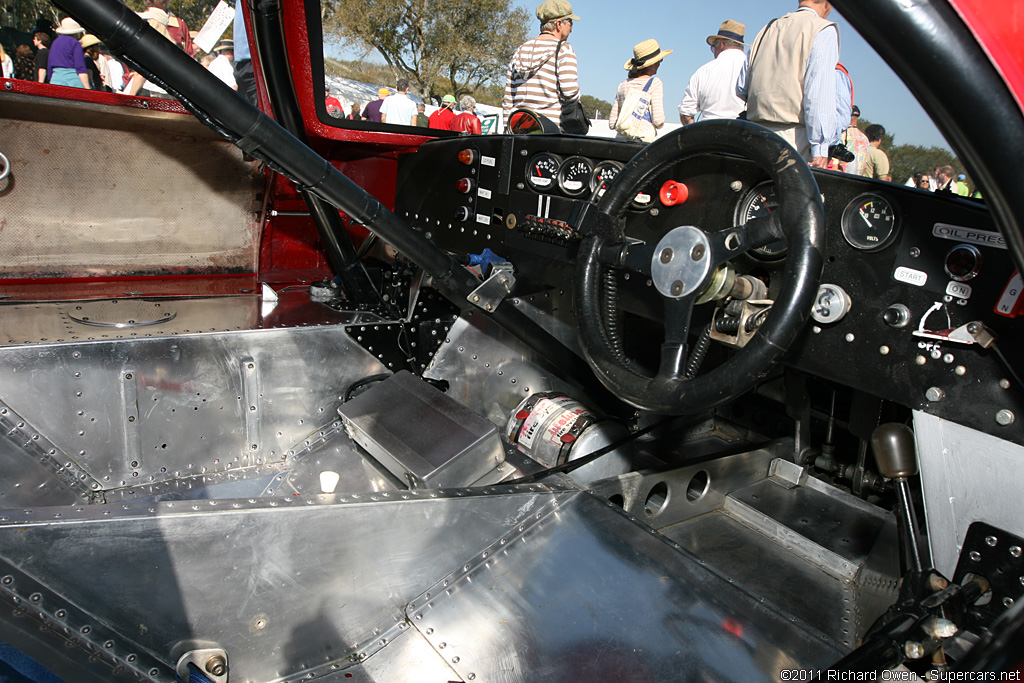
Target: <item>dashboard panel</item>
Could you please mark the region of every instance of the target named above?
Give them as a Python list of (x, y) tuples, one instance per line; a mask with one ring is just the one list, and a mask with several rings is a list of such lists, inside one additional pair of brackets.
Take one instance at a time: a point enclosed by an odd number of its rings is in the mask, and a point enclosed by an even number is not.
[[(802, 371), (1023, 444), (1024, 403), (1015, 376), (1024, 371), (1024, 355), (1012, 341), (1024, 303), (1021, 279), (985, 205), (980, 202), (829, 171), (815, 171), (826, 214), (826, 240), (821, 288), (807, 332), (789, 354), (786, 363)], [(479, 254), (487, 247), (516, 267), (517, 296), (549, 287), (571, 287), (581, 202), (599, 200), (604, 189), (642, 145), (612, 140), (553, 136), (485, 136), (438, 140), (400, 158), (396, 213), (443, 248), (458, 254)], [(771, 211), (779, 201), (766, 173), (748, 160), (726, 154), (706, 154), (683, 160), (640, 189), (627, 214), (626, 234), (631, 239), (654, 243), (675, 226), (692, 225), (712, 233)], [(785, 244), (770, 244), (746, 254), (735, 266), (770, 283), (785, 264)], [(685, 201), (667, 207), (658, 192), (668, 179), (685, 185)], [(651, 289), (650, 283), (633, 282), (631, 291)]]

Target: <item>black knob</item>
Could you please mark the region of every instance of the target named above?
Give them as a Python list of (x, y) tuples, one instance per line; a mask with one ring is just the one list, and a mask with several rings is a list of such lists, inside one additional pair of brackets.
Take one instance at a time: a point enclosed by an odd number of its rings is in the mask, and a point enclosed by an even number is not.
[(891, 327), (898, 328), (906, 326), (909, 321), (910, 315), (909, 309), (902, 304), (893, 304), (885, 310), (882, 317), (885, 323)]
[(871, 438), (871, 444), (880, 473), (885, 477), (892, 479), (907, 478), (917, 474), (918, 469), (913, 431), (905, 424), (887, 423), (878, 426), (873, 432)]

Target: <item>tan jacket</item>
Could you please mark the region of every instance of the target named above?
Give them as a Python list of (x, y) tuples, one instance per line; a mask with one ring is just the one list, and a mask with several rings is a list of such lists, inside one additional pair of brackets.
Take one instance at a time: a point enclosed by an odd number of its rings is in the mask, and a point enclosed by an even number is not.
[(752, 121), (785, 124), (804, 124), (803, 106), (804, 84), (808, 61), (815, 38), (824, 29), (835, 24), (819, 17), (816, 12), (799, 10), (787, 14), (768, 24), (757, 36), (750, 49), (747, 86), (747, 118)]

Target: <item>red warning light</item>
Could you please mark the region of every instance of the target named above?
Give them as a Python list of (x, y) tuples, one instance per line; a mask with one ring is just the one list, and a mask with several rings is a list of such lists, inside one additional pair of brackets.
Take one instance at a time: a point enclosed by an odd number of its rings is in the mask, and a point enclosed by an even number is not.
[(465, 177), (456, 181), (456, 190), (462, 193), (467, 194), (472, 190), (473, 184), (471, 178)]
[(662, 203), (666, 206), (671, 206), (684, 203), (688, 198), (689, 192), (686, 185), (677, 181), (669, 180), (664, 183), (660, 189), (659, 196)]

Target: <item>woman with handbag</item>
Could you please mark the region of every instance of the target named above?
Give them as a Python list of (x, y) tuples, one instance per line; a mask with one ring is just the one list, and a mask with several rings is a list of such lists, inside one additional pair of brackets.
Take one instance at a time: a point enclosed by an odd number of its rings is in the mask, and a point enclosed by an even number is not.
[(633, 57), (623, 67), (629, 71), (628, 79), (619, 84), (609, 117), (609, 127), (617, 132), (617, 138), (648, 142), (655, 140), (657, 130), (665, 124), (663, 101), (663, 82), (656, 75), (662, 60), (674, 50), (662, 50), (656, 40), (650, 39), (636, 45), (633, 50)]

